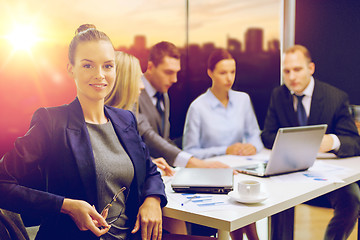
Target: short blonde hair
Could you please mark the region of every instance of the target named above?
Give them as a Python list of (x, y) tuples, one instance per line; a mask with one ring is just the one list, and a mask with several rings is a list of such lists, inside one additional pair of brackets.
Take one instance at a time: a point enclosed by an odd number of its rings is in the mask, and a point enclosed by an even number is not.
[(135, 106), (138, 101), (139, 93), (140, 89), (139, 85), (142, 73), (139, 61), (137, 58), (129, 54), (119, 51), (115, 51), (116, 77), (114, 87), (109, 94), (105, 97), (105, 104), (111, 106), (123, 109), (130, 110), (136, 110), (136, 106)]
[(286, 48), (285, 54), (294, 53), (298, 51), (302, 53), (308, 62), (311, 63), (312, 61), (311, 55), (309, 51), (305, 46), (299, 45), (295, 45), (291, 47), (287, 49)]

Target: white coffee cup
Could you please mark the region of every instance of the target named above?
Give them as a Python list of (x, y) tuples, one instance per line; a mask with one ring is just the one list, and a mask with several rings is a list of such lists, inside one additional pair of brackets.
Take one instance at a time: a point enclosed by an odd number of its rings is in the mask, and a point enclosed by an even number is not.
[(243, 180), (238, 183), (238, 192), (241, 197), (248, 198), (256, 198), (260, 193), (260, 182), (259, 182), (255, 180)]

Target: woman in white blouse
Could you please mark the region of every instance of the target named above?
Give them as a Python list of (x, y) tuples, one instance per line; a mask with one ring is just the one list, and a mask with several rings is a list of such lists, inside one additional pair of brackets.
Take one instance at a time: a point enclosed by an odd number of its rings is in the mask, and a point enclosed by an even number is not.
[[(263, 145), (260, 136), (260, 131), (249, 96), (245, 93), (231, 90), (233, 84), (235, 79), (236, 65), (235, 61), (231, 54), (226, 50), (222, 49), (217, 49), (209, 56), (207, 73), (212, 80), (212, 87), (192, 102), (187, 113), (183, 138), (183, 146), (184, 150), (201, 159), (208, 158), (213, 156), (229, 154), (236, 155), (252, 155), (263, 149)], [(258, 240), (256, 229), (256, 224), (253, 223), (238, 230), (231, 232), (231, 238), (237, 240), (242, 239), (245, 232), (249, 240)]]
[(212, 87), (192, 102), (187, 113), (183, 138), (183, 149), (198, 158), (202, 159), (224, 154), (239, 155), (252, 155), (263, 149), (263, 145), (260, 136), (260, 132), (256, 117), (249, 97), (247, 93), (230, 90), (235, 80), (236, 65), (235, 60), (227, 50), (221, 49), (217, 49), (209, 56), (207, 73), (212, 80)]

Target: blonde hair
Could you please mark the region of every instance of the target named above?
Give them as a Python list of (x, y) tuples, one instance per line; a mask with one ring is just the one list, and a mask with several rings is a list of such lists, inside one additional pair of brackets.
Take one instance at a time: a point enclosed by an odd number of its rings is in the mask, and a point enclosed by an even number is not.
[(139, 95), (140, 87), (140, 80), (142, 73), (139, 61), (137, 58), (129, 54), (119, 51), (115, 51), (116, 77), (114, 87), (109, 94), (105, 97), (105, 104), (114, 107), (133, 111), (137, 109), (136, 103), (137, 105)]

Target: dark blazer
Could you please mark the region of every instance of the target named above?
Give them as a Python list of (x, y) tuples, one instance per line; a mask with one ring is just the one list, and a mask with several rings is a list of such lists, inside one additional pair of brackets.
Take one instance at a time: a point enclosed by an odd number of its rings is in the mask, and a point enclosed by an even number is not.
[[(327, 124), (328, 126), (326, 134), (334, 134), (339, 138), (341, 145), (339, 151), (336, 153), (338, 157), (346, 157), (360, 155), (360, 138), (355, 124), (349, 112), (349, 101), (346, 93), (330, 85), (315, 79), (315, 84), (311, 104), (310, 112), (308, 120), (308, 125)], [(278, 128), (283, 127), (291, 127), (298, 126), (297, 116), (293, 106), (293, 97), (285, 84), (274, 89), (272, 94), (270, 103), (264, 125), (264, 129), (261, 135), (265, 148), (272, 148)]]
[(139, 120), (138, 124), (139, 132), (149, 149), (151, 156), (155, 158), (161, 157), (165, 158), (167, 162), (171, 165), (173, 165), (175, 159), (181, 150), (173, 144), (169, 138), (170, 132), (170, 128), (169, 115), (170, 107), (169, 98), (167, 93), (164, 94), (165, 120), (164, 125), (164, 132), (161, 132), (161, 116), (152, 102), (150, 97), (145, 90), (142, 90), (139, 99), (139, 109), (140, 113), (138, 119)]
[[(29, 130), (26, 135), (16, 140), (14, 149), (7, 153), (0, 161), (0, 207), (12, 211), (27, 215), (42, 216), (43, 220), (36, 239), (98, 239), (90, 231), (80, 232), (70, 216), (60, 213), (64, 198), (79, 199), (87, 201), (89, 204), (97, 206), (97, 198), (96, 175), (94, 158), (88, 133), (81, 106), (77, 98), (70, 104), (52, 108), (41, 108), (34, 113)], [(133, 164), (134, 170), (134, 178), (130, 188), (130, 193), (126, 205), (126, 212), (129, 217), (129, 226), (134, 225), (139, 207), (147, 196), (156, 195), (160, 197), (162, 208), (167, 202), (163, 183), (159, 173), (149, 157), (147, 149), (137, 131), (137, 124), (134, 115), (129, 111), (105, 106), (104, 110), (106, 115), (111, 121), (118, 137)]]

